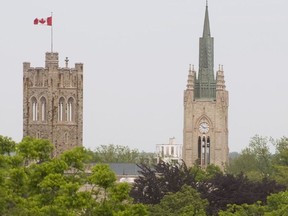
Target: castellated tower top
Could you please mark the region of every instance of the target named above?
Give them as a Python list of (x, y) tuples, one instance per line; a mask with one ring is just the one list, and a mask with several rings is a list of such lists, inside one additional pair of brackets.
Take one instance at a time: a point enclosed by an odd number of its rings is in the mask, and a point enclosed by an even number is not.
[(23, 62), (23, 71), (26, 72), (30, 71), (30, 72), (35, 70), (35, 69), (39, 70), (43, 70), (48, 69), (48, 71), (56, 72), (57, 71), (61, 72), (65, 71), (76, 72), (79, 74), (83, 74), (83, 63), (75, 63), (75, 64), (74, 68), (69, 68), (68, 65), (68, 57), (66, 57), (65, 63), (65, 67), (59, 67), (59, 54), (56, 52), (46, 52), (45, 55), (45, 67), (35, 67), (37, 68), (31, 67), (31, 62)]

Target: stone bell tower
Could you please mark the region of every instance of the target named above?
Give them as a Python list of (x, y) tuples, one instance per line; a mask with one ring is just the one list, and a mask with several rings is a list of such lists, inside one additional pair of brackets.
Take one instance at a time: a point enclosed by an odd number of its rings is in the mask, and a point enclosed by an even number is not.
[(188, 166), (198, 165), (204, 168), (210, 164), (218, 165), (222, 170), (228, 161), (228, 155), (229, 151), (228, 144), (228, 107), (229, 103), (228, 96), (228, 91), (226, 90), (224, 77), (223, 66), (219, 65), (219, 69), (216, 73), (216, 80), (214, 74), (214, 38), (211, 37), (208, 10), (208, 5), (206, 5), (203, 34), (199, 42), (199, 69), (197, 74), (193, 66), (190, 65), (186, 90), (184, 92), (184, 119), (183, 142), (183, 159)]
[(58, 53), (46, 52), (45, 67), (31, 67), (29, 62), (23, 62), (23, 136), (30, 136), (35, 138), (48, 139), (55, 145), (54, 155), (58, 155), (64, 151), (72, 148), (76, 146), (82, 146), (83, 132), (83, 63), (76, 63), (74, 68), (68, 68), (68, 57), (65, 61), (65, 67), (59, 67)]

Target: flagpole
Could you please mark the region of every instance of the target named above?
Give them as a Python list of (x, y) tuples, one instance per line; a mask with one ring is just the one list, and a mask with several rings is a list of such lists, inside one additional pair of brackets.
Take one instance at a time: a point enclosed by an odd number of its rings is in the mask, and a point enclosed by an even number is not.
[(53, 53), (53, 12), (51, 12), (52, 23), (51, 28), (51, 53)]

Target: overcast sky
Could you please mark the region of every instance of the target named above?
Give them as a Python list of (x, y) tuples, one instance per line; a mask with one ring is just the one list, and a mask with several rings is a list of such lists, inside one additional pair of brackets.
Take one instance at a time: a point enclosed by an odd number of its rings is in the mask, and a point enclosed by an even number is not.
[[(73, 67), (76, 62), (84, 62), (84, 146), (93, 149), (103, 144), (112, 144), (124, 145), (146, 151), (155, 151), (156, 143), (167, 143), (170, 137), (175, 137), (178, 144), (182, 143), (183, 119), (183, 92), (186, 86), (189, 64), (194, 64), (198, 70), (199, 37), (202, 35), (205, 9), (205, 0), (89, 0), (82, 1), (70, 0), (51, 0), (47, 1), (31, 0), (10, 0), (0, 2), (1, 11), (0, 16), (1, 29), (0, 50), (1, 73), (0, 96), (1, 101), (0, 112), (0, 134), (11, 137), (17, 142), (22, 139), (23, 117), (22, 118), (23, 61), (31, 62), (31, 67), (44, 67), (45, 52), (50, 51), (50, 27), (32, 25), (35, 18), (48, 17), (53, 11), (54, 48), (59, 54), (59, 65), (64, 68), (64, 57), (70, 57), (69, 66)], [(210, 29), (214, 40), (215, 72), (219, 64), (224, 65), (226, 85), (230, 97), (229, 116), (229, 143), (230, 151), (239, 151), (248, 145), (250, 138), (256, 134), (278, 138), (288, 135), (288, 53), (288, 0), (209, 0)]]

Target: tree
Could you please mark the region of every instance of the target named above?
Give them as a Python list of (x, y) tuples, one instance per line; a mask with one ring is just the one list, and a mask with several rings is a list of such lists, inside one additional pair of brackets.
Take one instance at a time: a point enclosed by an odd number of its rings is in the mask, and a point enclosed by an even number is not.
[(269, 143), (274, 141), (270, 138), (266, 137), (262, 137), (258, 135), (253, 136), (251, 139), (248, 147), (244, 149), (238, 157), (232, 160), (227, 168), (227, 172), (231, 174), (238, 175), (241, 173), (243, 173), (249, 177), (249, 179), (262, 181), (260, 179), (266, 178), (270, 178), (273, 172), (272, 161), (273, 157), (269, 149)]
[(140, 152), (136, 149), (131, 149), (127, 146), (123, 146), (119, 145), (110, 144), (108, 145), (102, 145), (98, 147), (97, 147), (95, 151), (87, 150), (86, 154), (91, 158), (86, 161), (97, 163), (140, 163), (151, 164), (154, 162), (155, 154), (153, 153)]
[(50, 157), (54, 148), (54, 147), (50, 142), (49, 140), (41, 139), (37, 139), (30, 137), (24, 137), (22, 141), (16, 146), (17, 153), (23, 157), (26, 165), (30, 162), (34, 161), (37, 163), (41, 163), (50, 159)]
[(108, 188), (111, 187), (112, 187), (116, 180), (116, 176), (114, 172), (111, 170), (107, 164), (98, 164), (92, 168), (92, 173), (88, 180), (90, 184), (94, 185), (93, 189), (94, 188), (98, 189), (97, 190), (96, 194), (98, 195), (99, 191), (99, 188), (103, 188), (104, 190), (104, 200), (106, 200), (106, 193)]
[(211, 178), (217, 173), (221, 173), (220, 169), (213, 165), (209, 166), (204, 170), (199, 167), (195, 166), (189, 169), (184, 162), (180, 163), (172, 164), (162, 161), (152, 167), (145, 164), (138, 165), (140, 169), (139, 177), (136, 179), (130, 194), (134, 199), (136, 203), (153, 204), (158, 204), (164, 196), (169, 193), (175, 193), (179, 191), (185, 184), (197, 189), (198, 182), (204, 180)]
[(288, 216), (288, 191), (285, 191), (270, 195), (267, 199), (267, 204), (266, 211), (272, 213), (269, 215), (278, 216)]
[(152, 167), (152, 168), (145, 164), (138, 165), (141, 170), (139, 173), (141, 175), (136, 179), (130, 194), (134, 199), (136, 203), (153, 204), (158, 204), (163, 197), (165, 195), (169, 192), (175, 193), (179, 191), (184, 184), (191, 185), (195, 185), (195, 177), (186, 166), (185, 163), (181, 164), (170, 164), (162, 161)]
[(252, 215), (263, 216), (288, 216), (288, 193), (286, 190), (285, 192), (281, 192), (279, 193), (273, 194), (267, 197), (267, 204), (263, 206), (263, 203), (259, 201), (253, 204), (246, 204), (238, 205), (234, 204), (232, 205), (228, 205), (228, 209), (224, 211), (223, 210), (219, 212), (219, 216), (235, 216), (233, 215), (240, 216), (246, 215), (248, 216)]
[(276, 149), (275, 154), (273, 160), (273, 168), (274, 170), (272, 178), (276, 180), (278, 183), (286, 185), (287, 188), (288, 184), (288, 138), (286, 137), (279, 138), (281, 139), (275, 141), (275, 145)]
[(288, 139), (287, 137), (283, 137), (278, 140), (276, 140), (274, 146), (275, 144), (276, 149), (274, 161), (275, 164), (282, 166), (288, 166)]
[(184, 185), (178, 192), (174, 193), (169, 193), (164, 196), (161, 200), (159, 204), (153, 205), (149, 208), (149, 211), (151, 215), (160, 216), (165, 215), (174, 216), (205, 216), (206, 214), (205, 208), (207, 207), (209, 201), (201, 199), (200, 194), (194, 189), (190, 186)]
[(108, 144), (110, 145), (102, 145), (99, 147), (97, 147), (94, 153), (93, 162), (102, 163), (115, 163), (120, 162), (131, 163), (136, 161), (139, 156), (139, 154), (138, 150), (132, 149), (134, 150), (129, 150), (131, 149), (127, 146), (123, 146), (119, 145)]
[[(107, 165), (98, 165), (93, 168), (91, 176), (84, 175), (84, 162), (86, 159), (85, 149), (78, 147), (64, 153), (56, 158), (50, 158), (52, 150), (51, 145), (47, 140), (41, 140), (28, 137), (22, 140), (16, 147), (17, 151), (13, 154), (9, 155), (8, 153), (0, 154), (0, 215), (7, 216), (26, 216), (32, 215), (47, 216), (61, 215), (65, 216), (116, 215), (140, 215), (147, 215), (147, 211), (145, 206), (140, 204), (133, 204), (130, 195), (129, 197), (130, 185), (123, 183), (117, 183), (115, 174), (111, 171)], [(93, 190), (85, 189), (88, 182), (98, 189), (98, 194)], [(101, 199), (101, 195), (105, 197), (105, 199)]]
[(222, 210), (217, 214), (220, 216), (264, 216), (265, 209), (264, 208), (261, 204), (261, 202), (257, 202), (256, 204), (244, 204), (240, 205), (232, 204), (228, 205), (228, 209), (224, 211)]
[(198, 191), (201, 193), (201, 197), (209, 201), (209, 205), (207, 209), (208, 214), (213, 215), (217, 214), (221, 210), (225, 210), (228, 204), (235, 204), (240, 205), (245, 203), (248, 204), (252, 204), (260, 200), (262, 203), (266, 203), (266, 198), (272, 193), (276, 193), (284, 190), (285, 186), (277, 184), (275, 181), (264, 179), (260, 182), (261, 181), (252, 181), (242, 174), (236, 176), (229, 174), (218, 174), (213, 178), (199, 183)]
[(15, 148), (16, 144), (15, 141), (13, 141), (10, 137), (2, 136), (0, 134), (0, 155), (4, 155), (6, 154), (10, 156), (11, 153), (14, 152), (15, 152)]

